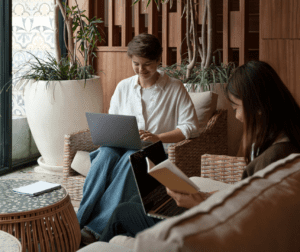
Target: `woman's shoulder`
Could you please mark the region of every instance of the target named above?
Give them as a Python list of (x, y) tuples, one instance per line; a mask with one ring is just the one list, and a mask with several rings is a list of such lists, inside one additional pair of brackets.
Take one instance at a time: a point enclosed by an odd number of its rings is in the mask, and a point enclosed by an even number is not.
[(282, 142), (276, 143), (272, 145), (268, 148), (260, 155), (247, 165), (245, 173), (246, 171), (248, 175), (249, 176), (253, 175), (256, 172), (265, 168), (272, 163), (284, 158), (288, 156), (293, 153), (300, 153), (300, 148), (288, 141), (289, 142)]

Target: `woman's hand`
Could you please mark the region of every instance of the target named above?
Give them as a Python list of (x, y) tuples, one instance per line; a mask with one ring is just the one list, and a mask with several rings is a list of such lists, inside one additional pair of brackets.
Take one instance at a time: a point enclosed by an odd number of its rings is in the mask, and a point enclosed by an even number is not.
[(194, 194), (184, 194), (176, 192), (171, 190), (166, 187), (167, 193), (170, 196), (174, 199), (178, 207), (191, 208), (199, 204), (207, 198), (207, 195), (204, 193), (199, 192)]
[(154, 143), (160, 141), (160, 140), (158, 136), (147, 131), (141, 130), (139, 130), (139, 133), (141, 140), (146, 141), (150, 141)]

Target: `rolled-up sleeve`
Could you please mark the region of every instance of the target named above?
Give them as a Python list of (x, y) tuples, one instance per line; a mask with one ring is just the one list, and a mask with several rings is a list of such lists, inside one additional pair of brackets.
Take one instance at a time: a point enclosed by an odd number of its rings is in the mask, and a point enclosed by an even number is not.
[(184, 87), (182, 86), (179, 93), (178, 98), (178, 120), (176, 128), (179, 128), (186, 139), (198, 137), (199, 135), (199, 124), (194, 106), (188, 93)]

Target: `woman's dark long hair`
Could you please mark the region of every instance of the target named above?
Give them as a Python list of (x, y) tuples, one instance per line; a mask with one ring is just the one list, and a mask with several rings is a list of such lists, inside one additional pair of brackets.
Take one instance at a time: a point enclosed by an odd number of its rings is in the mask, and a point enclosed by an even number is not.
[(292, 95), (273, 68), (267, 63), (259, 61), (250, 61), (245, 64), (237, 68), (229, 79), (228, 84), (225, 89), (225, 95), (228, 100), (232, 102), (229, 97), (229, 93), (236, 98), (242, 100), (244, 117), (243, 130), (243, 150), (246, 163), (250, 163), (251, 148), (253, 143), (255, 143), (254, 150), (254, 157), (256, 157), (257, 149), (259, 148), (259, 155), (272, 145), (278, 136), (284, 132), (293, 145), (300, 147), (300, 109)]

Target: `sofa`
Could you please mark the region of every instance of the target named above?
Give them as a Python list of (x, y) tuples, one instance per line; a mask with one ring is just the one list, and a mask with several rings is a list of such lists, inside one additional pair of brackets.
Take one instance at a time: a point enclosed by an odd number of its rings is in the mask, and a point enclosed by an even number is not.
[(216, 193), (197, 206), (190, 209), (180, 215), (163, 221), (148, 229), (141, 232), (134, 238), (119, 236), (113, 238), (109, 243), (101, 242), (96, 242), (79, 250), (80, 252), (97, 251), (108, 251), (113, 252), (122, 251), (126, 252), (133, 251), (163, 251), (246, 251), (300, 251), (300, 154), (294, 153), (285, 158), (271, 164), (251, 177), (235, 183), (232, 187)]

